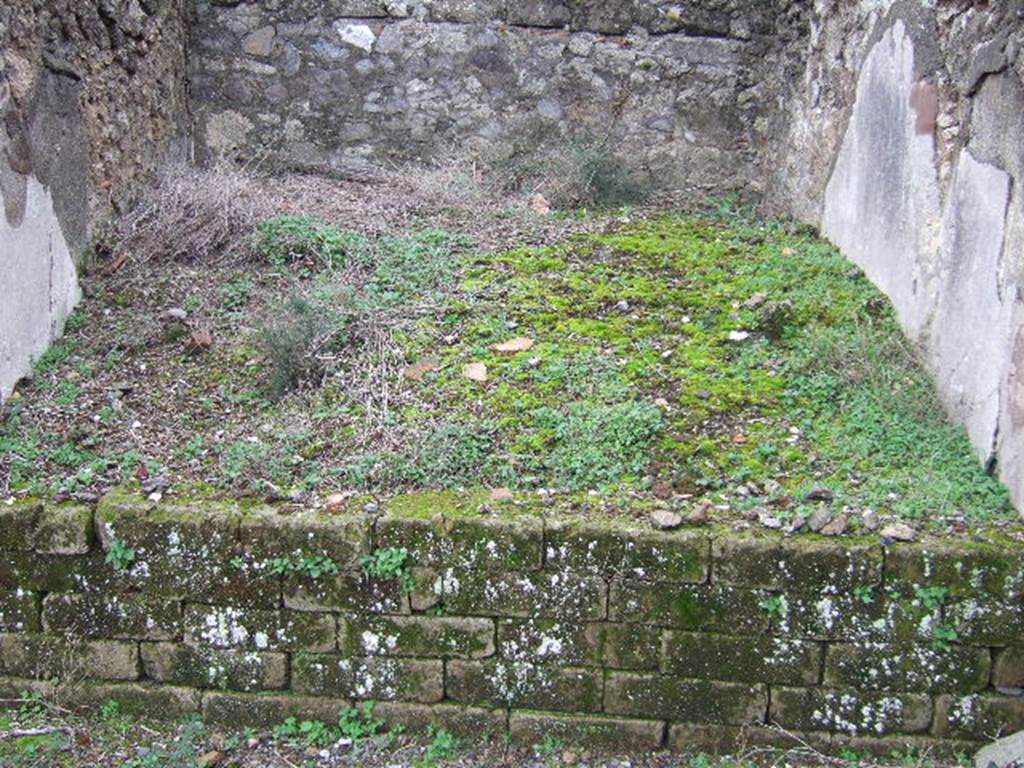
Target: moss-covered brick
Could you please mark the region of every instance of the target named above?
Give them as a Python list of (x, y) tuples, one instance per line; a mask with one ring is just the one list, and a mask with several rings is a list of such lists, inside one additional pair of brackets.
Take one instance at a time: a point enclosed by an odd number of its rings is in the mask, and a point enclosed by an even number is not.
[(670, 532), (656, 531), (617, 521), (595, 521), (572, 518), (558, 518), (548, 521), (545, 531), (545, 566), (552, 569), (563, 568), (579, 573), (679, 583), (702, 583), (707, 580), (709, 568), (710, 540), (706, 535), (687, 531)]
[(45, 555), (29, 552), (0, 552), (0, 587), (29, 589), (45, 592), (61, 592), (82, 591), (90, 589), (110, 589), (111, 582), (105, 571), (110, 569), (104, 564), (103, 554), (96, 552), (80, 556), (59, 556)]
[(431, 727), (444, 729), (458, 737), (476, 740), (496, 740), (506, 734), (506, 715), (504, 710), (478, 708), (444, 703), (427, 705), (403, 702), (381, 702), (376, 704), (373, 710), (373, 717), (392, 728), (400, 726), (406, 729), (416, 731), (426, 730)]
[(438, 608), (443, 599), (443, 586), (441, 576), (442, 572), (437, 569), (421, 567), (414, 567), (409, 570), (413, 578), (412, 589), (408, 594), (409, 606), (413, 612), (426, 612)]
[(166, 720), (180, 720), (200, 712), (201, 692), (194, 689), (163, 684), (129, 683), (106, 684), (98, 683), (86, 683), (71, 687), (61, 692), (61, 705), (94, 714), (109, 702), (118, 702), (120, 712), (131, 717)]
[(1019, 598), (1002, 600), (979, 598), (968, 598), (949, 605), (945, 608), (945, 622), (956, 631), (958, 640), (962, 642), (981, 645), (995, 645), (999, 646), (1019, 642), (1024, 638), (1024, 596)]
[(377, 520), (375, 532), (375, 548), (404, 548), (409, 554), (411, 564), (418, 567), (472, 569), (487, 571), (533, 570), (540, 568), (542, 559), (543, 524), (540, 518), (528, 515), (514, 515), (506, 517), (478, 516), (456, 517), (452, 519), (393, 516), (389, 515)]
[(35, 540), (35, 531), (43, 505), (37, 500), (32, 499), (16, 501), (12, 504), (0, 503), (0, 551), (29, 551), (34, 548)]
[(153, 640), (172, 640), (182, 635), (181, 606), (176, 602), (128, 594), (99, 595), (95, 594), (50, 594), (43, 600), (42, 619), (47, 632), (89, 638)]
[(823, 754), (828, 754), (832, 738), (827, 732), (799, 732), (794, 730), (782, 731), (778, 729), (760, 725), (733, 726), (683, 723), (670, 724), (665, 748), (673, 752), (692, 754), (696, 752), (724, 755), (738, 754), (758, 748), (781, 749), (791, 749), (809, 746)]
[(541, 664), (555, 664), (567, 666), (599, 666), (618, 669), (656, 669), (659, 663), (660, 647), (660, 630), (650, 626), (595, 622), (582, 623), (561, 621), (557, 619), (509, 619), (498, 621), (498, 653), (502, 658)]
[(484, 571), (451, 569), (443, 572), (441, 584), (444, 605), (449, 614), (519, 617), (553, 617), (571, 621), (599, 620), (605, 618), (607, 585), (603, 580), (595, 577), (580, 577), (569, 571), (551, 572), (488, 573)]
[(767, 687), (760, 685), (693, 680), (653, 674), (614, 672), (607, 676), (605, 691), (605, 711), (612, 714), (663, 719), (695, 723), (738, 725), (764, 722), (768, 704)]
[(14, 635), (0, 635), (0, 673), (7, 675), (46, 678), (54, 677), (63, 678), (82, 677), (103, 680), (136, 680), (139, 676), (139, 664), (138, 651), (134, 643), (105, 640), (99, 641), (74, 641), (63, 638), (37, 634), (18, 634)]
[(60, 504), (47, 504), (40, 513), (34, 539), (34, 549), (41, 554), (62, 555), (84, 554), (89, 553), (93, 538), (93, 513), (90, 507), (80, 505)]
[(337, 722), (342, 712), (352, 705), (348, 700), (285, 694), (256, 694), (217, 692), (209, 691), (202, 694), (202, 715), (205, 723), (234, 730), (243, 730), (249, 728), (266, 728), (278, 725), (291, 716), (301, 720), (312, 720), (333, 724)]
[(914, 586), (943, 588), (948, 591), (951, 600), (969, 599), (1004, 601), (1024, 595), (1024, 555), (1018, 545), (998, 546), (986, 543), (959, 541), (893, 545), (886, 553), (886, 581), (891, 584), (904, 583)]
[(513, 711), (510, 716), (509, 725), (511, 741), (521, 745), (537, 745), (550, 738), (591, 749), (646, 752), (660, 748), (663, 742), (665, 727), (663, 722), (651, 720), (637, 720), (598, 716), (561, 716), (541, 712)]
[(849, 689), (795, 688), (776, 686), (771, 691), (770, 721), (787, 730), (840, 732), (851, 735), (866, 734), (879, 736), (894, 733), (926, 733), (930, 728), (933, 710), (931, 697), (919, 694), (866, 692)]
[[(1024, 645), (1018, 645), (998, 650), (995, 659), (992, 676), (993, 686), (997, 688), (1024, 689)], [(1023, 635), (1020, 641), (1024, 641)]]
[(330, 651), (336, 648), (336, 625), (334, 616), (285, 610), (260, 610), (221, 606), (189, 605), (185, 609), (183, 619), (185, 642), (197, 647), (236, 648), (263, 651)]
[(1024, 730), (1024, 697), (984, 694), (962, 696), (944, 695), (937, 697), (935, 705), (936, 712), (933, 735), (944, 738), (990, 741), (1003, 736)]
[(697, 679), (797, 685), (813, 685), (819, 682), (822, 654), (820, 644), (787, 638), (764, 636), (743, 637), (670, 631), (664, 634), (662, 652), (662, 670), (671, 675)]
[(771, 616), (761, 607), (768, 594), (762, 591), (726, 586), (678, 585), (636, 581), (617, 581), (612, 583), (609, 601), (609, 618), (614, 621), (649, 624), (692, 631), (711, 632), (745, 635), (762, 633), (768, 629)]
[(115, 539), (134, 551), (134, 556), (126, 575), (134, 588), (162, 596), (195, 599), (226, 577), (234, 576), (237, 570), (229, 563), (238, 556), (237, 533), (241, 513), (236, 505), (209, 500), (177, 503), (170, 501), (154, 504), (125, 489), (118, 489), (103, 497), (96, 508), (96, 529), (103, 549), (106, 553)]
[(40, 604), (39, 594), (16, 587), (14, 588), (0, 588), (0, 632), (37, 632), (40, 628)]
[(911, 606), (905, 601), (892, 602), (884, 589), (876, 586), (857, 588), (856, 592), (846, 589), (841, 591), (815, 594), (801, 591), (785, 593), (786, 614), (773, 620), (773, 632), (781, 635), (811, 639), (832, 640), (842, 639), (853, 640), (904, 638), (908, 640), (913, 638), (921, 620), (916, 611), (912, 615), (907, 612)]
[(971, 693), (987, 688), (991, 663), (989, 650), (950, 644), (910, 644), (900, 645), (867, 642), (858, 644), (830, 644), (826, 650), (825, 682), (828, 686), (882, 691)]
[(712, 542), (713, 579), (715, 583), (764, 588), (811, 595), (836, 595), (856, 588), (881, 584), (883, 557), (881, 545), (838, 543), (807, 537), (790, 539), (723, 536)]
[(280, 653), (199, 648), (179, 643), (141, 643), (140, 648), (141, 660), (146, 677), (159, 682), (196, 688), (248, 691), (284, 689), (288, 681), (288, 660), (286, 654)]
[(445, 684), (447, 698), (460, 703), (491, 707), (508, 707), (569, 712), (601, 712), (603, 683), (601, 670), (593, 668), (580, 668), (547, 666), (501, 659), (490, 659), (482, 662), (451, 661), (447, 664)]
[(405, 614), (409, 612), (408, 597), (400, 580), (367, 577), (358, 572), (344, 572), (334, 575), (326, 575), (316, 579), (304, 575), (294, 574), (284, 578), (283, 597), (285, 606), (300, 611), (335, 611), (392, 614)]
[(359, 658), (335, 654), (298, 653), (294, 655), (292, 663), (292, 687), (296, 692), (318, 696), (374, 700), (396, 700), (426, 703), (439, 702), (444, 696), (443, 662), (439, 660), (419, 660), (383, 657)]
[(341, 649), (356, 656), (409, 656), (476, 659), (488, 657), (495, 652), (494, 625), (492, 620), (480, 618), (422, 616), (376, 616), (364, 614), (348, 618), (347, 623), (347, 646)]
[(358, 567), (361, 559), (370, 552), (371, 518), (358, 514), (332, 514), (319, 510), (307, 510), (285, 514), (279, 509), (266, 507), (247, 511), (240, 523), (239, 538), (245, 553), (244, 559), (255, 567), (264, 566), (276, 558), (324, 557), (331, 559), (339, 569), (353, 569)]

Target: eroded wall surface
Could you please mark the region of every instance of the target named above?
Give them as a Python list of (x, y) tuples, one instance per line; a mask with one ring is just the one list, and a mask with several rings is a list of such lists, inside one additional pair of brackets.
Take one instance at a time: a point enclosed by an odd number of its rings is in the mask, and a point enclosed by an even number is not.
[(60, 0), (44, 3), (16, 0), (0, 5), (0, 200), (4, 204), (0, 228), (0, 402), (60, 331), (78, 296), (76, 265), (80, 263), (95, 225), (130, 203), (164, 158), (170, 139), (183, 131), (182, 119), (186, 112), (186, 4), (185, 0)]
[(288, 3), (198, 0), (192, 57), (193, 91), (200, 144), (211, 154), (236, 154), (288, 167), (357, 176), (401, 160), (441, 159), (473, 153), (513, 167), (546, 152), (566, 152), (579, 145), (598, 144), (632, 161), (643, 173), (693, 191), (695, 197), (756, 184), (760, 152), (769, 126), (762, 113), (770, 98), (761, 71), (773, 55), (774, 2), (718, 0), (616, 2), (537, 0), (528, 2), (437, 0), (304, 0)]
[(908, 335), (921, 343), (951, 417), (966, 427), (981, 460), (996, 469), (1019, 505), (1024, 504), (1024, 343), (1020, 334), (1024, 317), (1024, 123), (1024, 3), (942, 2), (931, 4), (867, 0), (855, 4), (818, 0), (798, 17), (799, 35), (784, 65), (790, 87), (785, 127), (776, 134), (778, 164), (767, 185), (775, 206), (816, 224), (892, 298)]

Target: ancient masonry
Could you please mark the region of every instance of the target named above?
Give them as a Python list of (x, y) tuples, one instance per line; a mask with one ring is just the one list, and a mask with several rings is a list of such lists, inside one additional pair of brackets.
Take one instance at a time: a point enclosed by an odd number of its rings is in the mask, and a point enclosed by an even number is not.
[[(458, 732), (538, 740), (549, 733), (619, 748), (735, 748), (737, 744), (793, 744), (782, 728), (817, 747), (880, 750), (932, 745), (946, 751), (971, 751), (979, 740), (1024, 727), (1024, 698), (1011, 694), (1024, 685), (1024, 553), (1014, 544), (934, 543), (881, 545), (874, 539), (841, 544), (812, 537), (745, 536), (723, 531), (667, 533), (504, 508), (501, 515), (447, 511), (465, 507), (455, 495), (429, 494), (400, 498), (369, 514), (354, 500), (351, 511), (332, 515), (198, 499), (151, 504), (136, 492), (118, 491), (91, 507), (21, 502), (0, 511), (0, 696), (13, 699), (21, 689), (53, 692), (49, 678), (77, 681), (56, 692), (64, 705), (120, 701), (125, 709), (172, 716), (201, 712), (208, 722), (248, 726), (278, 723), (289, 715), (332, 721), (353, 702), (376, 701), (376, 717), (413, 726), (434, 723)], [(403, 549), (409, 554), (400, 570), (385, 577), (367, 577), (364, 557)]]

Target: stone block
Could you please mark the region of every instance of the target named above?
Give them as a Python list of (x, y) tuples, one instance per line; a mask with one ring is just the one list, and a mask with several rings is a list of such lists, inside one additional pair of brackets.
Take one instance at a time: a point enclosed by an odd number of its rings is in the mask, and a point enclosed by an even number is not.
[(534, 570), (540, 568), (542, 561), (543, 523), (541, 518), (526, 514), (512, 514), (502, 517), (485, 516), (480, 514), (451, 514), (443, 518), (444, 510), (453, 510), (455, 502), (449, 500), (449, 494), (417, 494), (407, 498), (436, 500), (436, 504), (429, 509), (438, 510), (429, 517), (415, 516), (396, 499), (389, 508), (389, 514), (377, 521), (375, 543), (377, 548), (398, 548), (407, 550), (413, 566), (445, 569), (495, 571)]
[(114, 594), (103, 596), (92, 594), (50, 594), (43, 600), (42, 619), (47, 632), (86, 638), (155, 640), (171, 640), (180, 638), (182, 631), (180, 603), (128, 594)]
[(886, 694), (874, 692), (817, 688), (790, 688), (780, 686), (772, 688), (769, 719), (786, 730), (836, 732), (851, 735), (870, 735), (879, 736), (895, 733), (927, 733), (931, 725), (933, 709), (931, 698), (926, 695), (910, 694)]
[(571, 22), (571, 11), (569, 5), (561, 0), (519, 0), (519, 2), (510, 4), (507, 11), (508, 22), (512, 25), (518, 25), (534, 27), (562, 28)]
[(985, 600), (993, 598), (998, 602), (1019, 595), (1024, 587), (1024, 555), (1009, 549), (988, 544), (964, 542), (932, 542), (917, 544), (904, 544), (889, 548), (886, 555), (886, 578), (888, 583), (925, 587), (938, 587), (947, 589), (952, 602), (964, 599)]
[(39, 597), (37, 593), (19, 588), (9, 589), (0, 587), (0, 632), (37, 632), (40, 628)]
[(25, 552), (0, 552), (0, 587), (28, 589), (45, 592), (67, 592), (106, 588), (111, 582), (109, 567), (104, 564), (102, 555), (98, 553), (81, 556), (56, 556)]
[(945, 695), (937, 696), (935, 704), (935, 722), (932, 735), (943, 738), (970, 740), (989, 741), (1010, 733), (1024, 730), (1024, 697), (991, 694), (957, 696)]
[(990, 598), (969, 598), (948, 605), (945, 609), (945, 623), (954, 629), (960, 642), (982, 645), (992, 645), (999, 646), (1019, 642), (1024, 636), (1024, 595), (1002, 599)]
[(300, 611), (334, 611), (396, 614), (409, 612), (408, 597), (400, 580), (368, 578), (357, 572), (347, 572), (332, 576), (326, 576), (315, 580), (308, 577), (295, 575), (285, 578), (283, 593), (285, 606)]
[(510, 736), (513, 742), (524, 745), (536, 745), (550, 737), (554, 737), (572, 745), (618, 752), (628, 751), (643, 752), (659, 749), (663, 744), (665, 725), (659, 721), (617, 718), (604, 716), (562, 716), (543, 713), (512, 711), (509, 722)]
[(881, 584), (883, 556), (881, 546), (876, 544), (836, 543), (809, 537), (783, 539), (773, 536), (762, 538), (728, 536), (716, 539), (712, 544), (713, 578), (714, 583), (776, 590), (813, 596), (824, 595), (838, 595), (856, 588)]
[(752, 723), (763, 723), (767, 712), (768, 698), (766, 686), (758, 684), (745, 684), (692, 680), (661, 675), (614, 672), (607, 676), (605, 694), (605, 711), (612, 714), (654, 718), (700, 724), (745, 725)]
[(504, 710), (476, 708), (444, 703), (427, 705), (403, 702), (380, 702), (373, 708), (373, 716), (391, 727), (400, 726), (413, 731), (425, 730), (429, 727), (442, 728), (458, 737), (484, 741), (504, 737), (506, 730), (506, 715)]
[(492, 620), (479, 618), (420, 616), (383, 616), (361, 615), (348, 619), (347, 643), (343, 651), (355, 656), (408, 656), (474, 659), (484, 658), (495, 653), (495, 628)]
[(498, 621), (498, 642), (499, 654), (502, 658), (533, 663), (569, 666), (598, 666), (616, 669), (658, 669), (660, 654), (660, 630), (651, 626), (603, 622), (585, 623), (566, 622), (555, 619), (511, 619)]
[(814, 685), (818, 683), (822, 664), (822, 648), (816, 643), (772, 636), (742, 637), (669, 631), (663, 637), (661, 670), (668, 674), (693, 679), (793, 685)]
[(334, 616), (285, 610), (260, 610), (218, 606), (190, 605), (185, 608), (183, 619), (185, 641), (192, 646), (215, 648), (237, 648), (261, 651), (329, 651), (336, 649), (337, 631)]
[(447, 697), (459, 703), (490, 707), (506, 707), (574, 712), (600, 712), (602, 707), (603, 676), (599, 669), (546, 666), (498, 659), (491, 659), (483, 662), (452, 661), (447, 663), (445, 685)]
[(34, 548), (37, 523), (43, 508), (42, 503), (36, 500), (21, 500), (9, 505), (0, 503), (0, 551), (30, 551)]
[(768, 596), (767, 592), (726, 586), (676, 585), (634, 581), (617, 581), (612, 584), (609, 602), (609, 618), (614, 621), (649, 624), (692, 631), (727, 633), (737, 635), (751, 635), (767, 631), (771, 619), (761, 604)]
[(138, 651), (134, 643), (107, 640), (89, 641), (72, 641), (61, 638), (36, 634), (19, 634), (15, 635), (0, 635), (0, 672), (5, 675), (38, 678), (51, 678), (72, 679), (79, 677), (101, 680), (136, 680), (139, 676), (139, 662)]
[(284, 653), (225, 650), (202, 648), (176, 643), (141, 643), (140, 648), (141, 660), (146, 677), (154, 681), (195, 688), (209, 688), (247, 692), (286, 688), (288, 681), (288, 659)]
[(996, 655), (992, 678), (993, 687), (1001, 688), (1024, 689), (1024, 646), (1014, 646), (999, 650)]
[(667, 532), (629, 526), (616, 522), (600, 522), (562, 518), (549, 521), (545, 531), (545, 567), (552, 570), (565, 569), (571, 572), (629, 579), (649, 580), (671, 583), (704, 583), (708, 578), (710, 557), (710, 540), (706, 534), (689, 531)]
[(957, 763), (959, 757), (970, 753), (977, 749), (979, 744), (960, 740), (940, 739), (921, 735), (853, 736), (835, 734), (832, 740), (832, 753), (840, 755), (846, 752), (854, 752), (860, 755), (873, 756), (883, 761), (890, 761), (894, 754), (928, 755), (932, 761), (945, 760), (953, 764)]
[(477, 571), (456, 571), (443, 574), (443, 603), (450, 614), (516, 617), (550, 617), (573, 621), (599, 620), (605, 618), (606, 585), (604, 580), (551, 572), (489, 573)]
[(933, 644), (916, 644), (894, 645), (886, 643), (831, 644), (826, 651), (825, 684), (829, 686), (865, 690), (941, 693), (969, 693), (985, 689), (988, 685), (991, 662), (988, 649), (980, 649), (954, 645), (943, 648)]
[(288, 694), (277, 695), (216, 692), (207, 692), (202, 695), (202, 714), (205, 723), (240, 730), (247, 728), (268, 728), (279, 724), (291, 716), (301, 720), (316, 720), (331, 724), (337, 723), (342, 712), (351, 706), (351, 702), (343, 699), (312, 697)]
[(61, 692), (62, 705), (75, 709), (83, 709), (94, 716), (104, 704), (113, 701), (120, 705), (120, 712), (136, 718), (167, 720), (180, 720), (200, 712), (201, 692), (193, 689), (161, 684), (155, 685), (140, 683), (122, 683), (114, 684), (87, 683), (76, 686), (72, 686)]
[(305, 510), (284, 515), (280, 509), (267, 507), (256, 511), (250, 511), (240, 520), (239, 537), (245, 553), (244, 559), (258, 567), (266, 567), (273, 559), (282, 558), (322, 557), (331, 559), (340, 570), (358, 569), (362, 558), (370, 553), (371, 518), (360, 514), (331, 514), (318, 510)]
[(438, 702), (444, 698), (443, 662), (384, 657), (359, 658), (332, 654), (301, 653), (293, 656), (292, 687), (296, 692), (316, 696), (387, 701), (395, 700), (428, 703)]
[(34, 539), (34, 549), (39, 553), (53, 555), (81, 555), (89, 552), (93, 537), (93, 510), (86, 506), (63, 504), (48, 504), (42, 510), (39, 517)]

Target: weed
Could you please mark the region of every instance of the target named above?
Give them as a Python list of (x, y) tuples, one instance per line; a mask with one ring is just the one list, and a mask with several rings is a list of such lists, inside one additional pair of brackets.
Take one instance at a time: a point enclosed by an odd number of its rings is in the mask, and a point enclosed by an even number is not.
[(415, 579), (409, 568), (409, 552), (404, 548), (381, 548), (376, 550), (370, 555), (361, 559), (362, 572), (368, 577), (390, 579), (397, 579), (406, 592), (412, 592), (416, 586)]
[[(299, 573), (315, 580), (327, 575), (333, 575), (339, 572), (336, 562), (329, 557), (321, 555), (305, 555), (294, 557), (275, 558), (269, 561), (268, 570), (275, 575), (285, 575), (293, 573)], [(244, 568), (244, 561), (236, 556), (231, 562), (237, 568)]]
[(120, 539), (112, 539), (106, 558), (106, 562), (112, 565), (115, 571), (121, 572), (128, 570), (135, 561), (136, 557), (136, 552)]
[(771, 616), (777, 619), (782, 619), (787, 615), (788, 609), (788, 603), (784, 595), (774, 595), (761, 601), (760, 606), (763, 610)]
[(915, 586), (915, 593), (916, 602), (929, 611), (935, 611), (941, 608), (946, 602), (949, 592), (948, 587), (936, 586), (926, 586), (928, 587)]
[(425, 750), (424, 759), (421, 764), (426, 768), (435, 765), (438, 761), (450, 759), (457, 753), (460, 743), (451, 733), (444, 729), (430, 725), (427, 731), (430, 741)]
[(305, 384), (315, 384), (324, 376), (329, 358), (343, 349), (348, 339), (347, 331), (351, 318), (344, 310), (345, 298), (336, 290), (329, 287), (323, 287), (308, 293), (295, 292), (274, 311), (272, 320), (262, 326), (259, 337), (260, 345), (268, 360), (271, 374), (270, 385), (272, 393), (278, 397)]
[(953, 627), (943, 624), (937, 624), (932, 627), (933, 646), (936, 650), (944, 652), (950, 650), (950, 644), (958, 639), (959, 635)]
[(373, 717), (374, 703), (367, 702), (360, 708), (348, 708), (342, 711), (338, 723), (338, 731), (342, 737), (357, 742), (376, 737), (380, 734), (384, 726), (383, 722)]
[(311, 261), (329, 269), (342, 266), (350, 255), (361, 252), (366, 246), (365, 238), (356, 234), (341, 231), (315, 216), (280, 216), (257, 224), (254, 240), (254, 250), (274, 266), (282, 267), (303, 261)]
[(869, 585), (856, 587), (853, 590), (854, 597), (864, 605), (871, 605), (874, 601), (874, 587)]
[(225, 283), (222, 289), (221, 304), (224, 310), (230, 313), (239, 311), (248, 304), (256, 287), (251, 280), (245, 277), (237, 277)]
[(542, 741), (534, 746), (534, 751), (538, 757), (545, 760), (556, 755), (561, 753), (565, 749), (565, 744), (564, 740), (552, 734), (547, 734)]

